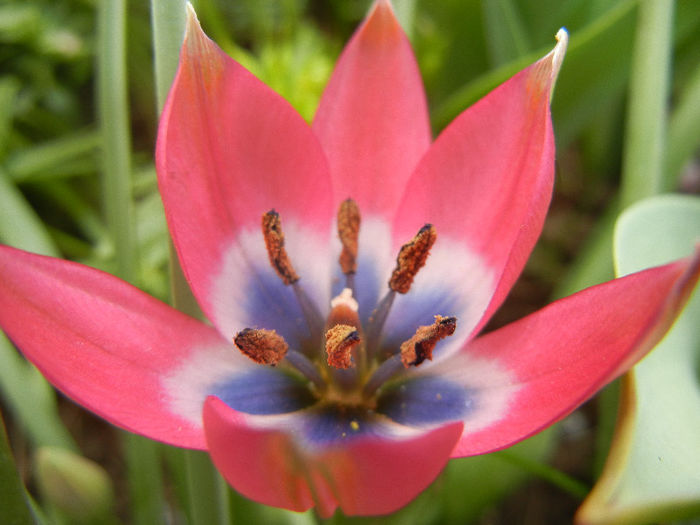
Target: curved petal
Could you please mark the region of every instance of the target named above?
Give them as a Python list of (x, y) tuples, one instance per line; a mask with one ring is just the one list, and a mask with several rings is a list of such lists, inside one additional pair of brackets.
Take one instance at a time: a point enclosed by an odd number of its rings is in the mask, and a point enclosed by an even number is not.
[[(481, 323), (472, 330), (475, 334), (503, 300), (520, 273), (540, 233), (552, 192), (554, 168), (554, 143), (550, 113), (550, 93), (566, 47), (566, 34), (563, 30), (558, 36), (560, 41), (551, 53), (504, 83), (459, 116), (438, 138), (421, 162), (408, 184), (394, 223), (394, 237), (397, 244), (410, 237), (426, 222), (434, 224), (440, 237), (444, 236), (450, 243), (463, 245), (469, 253), (477, 253), (495, 277), (490, 303), (482, 305)], [(452, 264), (461, 269), (463, 282), (472, 282), (472, 267), (469, 261), (456, 258)]]
[(250, 417), (233, 410), (217, 398), (211, 397), (206, 400), (203, 419), (208, 446), (214, 463), (233, 487), (246, 496), (261, 503), (301, 511), (315, 506), (322, 517), (330, 517), (338, 506), (347, 515), (365, 515), (389, 513), (408, 503), (435, 478), (444, 466), (454, 445), (462, 431), (462, 423), (455, 423), (415, 436), (399, 439), (391, 439), (365, 436), (319, 448), (313, 452), (298, 444), (291, 435), (290, 425), (284, 426), (257, 425)]
[[(160, 122), (156, 155), (159, 184), (171, 233), (186, 276), (205, 313), (216, 323), (219, 319), (215, 312), (215, 280), (233, 278), (232, 273), (245, 271), (245, 267), (228, 268), (225, 259), (238, 249), (241, 261), (251, 262), (245, 249), (237, 246), (237, 237), (243, 229), (258, 233), (258, 242), (264, 246), (260, 228), (262, 214), (274, 208), (284, 220), (302, 222), (322, 240), (329, 237), (333, 214), (328, 166), (319, 143), (310, 128), (289, 104), (229, 57), (204, 35), (194, 14), (190, 9), (187, 32), (181, 53), (180, 65)], [(263, 265), (268, 264), (266, 254), (261, 261), (253, 261)]]
[(500, 414), (486, 425), (473, 425), (468, 416), (464, 421), (466, 430), (454, 452), (455, 457), (480, 454), (503, 448), (525, 438), (564, 417), (606, 384), (627, 370), (646, 354), (665, 334), (687, 300), (700, 275), (700, 249), (693, 258), (630, 275), (583, 291), (555, 303), (523, 319), (479, 338), (467, 345), (460, 355), (429, 370), (466, 385), (464, 375), (474, 360), (491, 362), (507, 370), (508, 374), (482, 373), (473, 400), (478, 405), (499, 398)]
[(336, 203), (350, 196), (357, 201), (363, 213), (392, 216), (406, 181), (429, 146), (431, 137), (426, 102), (420, 75), (410, 44), (394, 15), (390, 2), (386, 0), (377, 0), (373, 6), (365, 21), (347, 45), (326, 88), (314, 120), (313, 127), (329, 159)]
[(177, 410), (174, 400), (178, 393), (163, 383), (167, 375), (200, 350), (228, 346), (213, 329), (175, 310), (109, 274), (84, 266), (57, 259), (31, 254), (0, 245), (0, 324), (22, 351), (54, 385), (75, 401), (116, 425), (151, 438), (182, 447), (205, 448), (201, 422), (195, 422)]

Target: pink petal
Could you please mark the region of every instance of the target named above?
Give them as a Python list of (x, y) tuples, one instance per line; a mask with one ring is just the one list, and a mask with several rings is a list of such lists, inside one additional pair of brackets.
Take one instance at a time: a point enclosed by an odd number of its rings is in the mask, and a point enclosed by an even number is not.
[(485, 397), (498, 397), (504, 394), (507, 400), (500, 415), (489, 425), (470, 432), (470, 420), (465, 421), (465, 432), (453, 455), (457, 457), (480, 454), (503, 448), (535, 433), (567, 415), (606, 384), (629, 369), (659, 341), (670, 327), (688, 298), (700, 275), (700, 248), (693, 258), (630, 275), (586, 290), (557, 302), (515, 323), (476, 339), (449, 363), (449, 374), (459, 377), (461, 369), (471, 360), (489, 360), (509, 369), (512, 375), (509, 382), (495, 381), (479, 390)]
[[(552, 192), (554, 168), (554, 143), (550, 113), (550, 94), (566, 45), (566, 34), (561, 31), (561, 41), (553, 51), (497, 88), (463, 113), (441, 134), (423, 159), (409, 182), (394, 225), (396, 243), (401, 244), (426, 222), (434, 224), (438, 232), (438, 243), (461, 246), (481, 257), (494, 274), (493, 296), (489, 304), (481, 306), (485, 312), (479, 325), (473, 329), (475, 334), (501, 303), (520, 273), (540, 233)], [(469, 281), (472, 269), (468, 262), (456, 258), (454, 264), (462, 269), (464, 282)]]
[(116, 425), (151, 438), (182, 447), (205, 448), (201, 424), (195, 424), (172, 409), (169, 392), (163, 386), (163, 378), (198, 348), (226, 345), (215, 330), (177, 311), (110, 275), (88, 267), (52, 258), (35, 255), (0, 245), (0, 324), (29, 360), (37, 366), (50, 382), (78, 403)]
[(336, 202), (351, 196), (358, 202), (363, 214), (381, 213), (388, 217), (392, 216), (406, 181), (429, 146), (431, 136), (425, 97), (419, 71), (409, 42), (395, 17), (389, 0), (378, 0), (343, 52), (322, 98), (313, 125), (330, 163)]
[[(280, 213), (284, 224), (297, 220), (324, 238), (328, 237), (334, 213), (327, 163), (319, 144), (310, 128), (289, 104), (229, 57), (204, 35), (194, 14), (190, 11), (187, 31), (181, 54), (180, 65), (160, 122), (156, 157), (159, 182), (169, 225), (185, 274), (205, 312), (213, 321), (217, 320), (211, 298), (216, 278), (222, 274), (223, 259), (236, 245), (237, 237), (243, 229), (259, 235), (262, 214), (274, 208)], [(249, 262), (269, 265), (265, 255), (262, 260)]]
[(321, 517), (330, 517), (338, 506), (347, 515), (369, 515), (389, 513), (405, 505), (429, 484), (443, 468), (455, 443), (462, 431), (462, 423), (454, 423), (413, 437), (397, 440), (373, 437), (355, 439), (312, 452), (295, 443), (290, 434), (282, 430), (282, 426), (257, 426), (251, 423), (249, 417), (231, 409), (216, 397), (209, 397), (206, 402), (203, 416), (207, 443), (214, 463), (231, 485), (244, 495), (258, 502), (301, 512), (315, 505)]

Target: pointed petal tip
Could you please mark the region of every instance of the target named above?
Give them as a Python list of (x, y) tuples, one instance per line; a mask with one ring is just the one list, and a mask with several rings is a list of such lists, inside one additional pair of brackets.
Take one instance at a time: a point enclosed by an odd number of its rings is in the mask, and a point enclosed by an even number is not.
[(562, 27), (558, 31), (555, 37), (557, 41), (557, 43), (551, 53), (552, 55), (552, 70), (551, 74), (552, 82), (552, 91), (556, 81), (568, 47), (568, 43), (569, 37), (567, 28)]
[(551, 51), (531, 66), (532, 84), (534, 88), (532, 92), (538, 96), (542, 96), (546, 95), (551, 100), (557, 78), (565, 56), (568, 45), (568, 31), (564, 28), (560, 28), (555, 37), (557, 42)]
[(393, 6), (390, 0), (376, 0), (371, 6), (365, 17), (362, 30), (367, 31), (367, 40), (376, 42), (389, 41), (403, 37), (404, 33), (402, 28), (398, 20)]
[(190, 2), (186, 3), (186, 24), (182, 52), (182, 58), (197, 57), (202, 57), (212, 52), (217, 47), (207, 36), (203, 30), (194, 8)]
[(186, 7), (186, 21), (185, 38), (185, 42), (189, 38), (197, 33), (202, 31), (201, 26), (194, 8), (190, 2), (187, 2)]

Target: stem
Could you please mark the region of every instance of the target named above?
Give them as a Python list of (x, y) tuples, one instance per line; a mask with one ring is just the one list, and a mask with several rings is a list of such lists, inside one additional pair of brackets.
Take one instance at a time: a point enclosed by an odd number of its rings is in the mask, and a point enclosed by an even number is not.
[(640, 2), (630, 83), (629, 104), (623, 161), (621, 199), (623, 209), (639, 199), (659, 193), (663, 185), (662, 173), (667, 112), (666, 108), (669, 95), (669, 84), (672, 38), (672, 27), (674, 3), (667, 0), (647, 0)]
[(186, 17), (185, 0), (151, 0), (151, 9), (154, 55), (154, 62), (156, 86), (156, 95), (159, 115), (162, 109), (177, 70), (180, 49), (184, 35)]
[(188, 450), (185, 454), (186, 488), (189, 499), (190, 521), (191, 525), (225, 525), (230, 523), (230, 511), (228, 501), (228, 488), (212, 464), (208, 455), (200, 451)]
[[(131, 147), (126, 65), (126, 0), (103, 0), (98, 7), (98, 107), (103, 149), (103, 202), (108, 228), (114, 243), (117, 261), (117, 276), (132, 283), (137, 280), (137, 259), (131, 188)], [(160, 474), (160, 460), (157, 445), (139, 436), (125, 435), (126, 456), (133, 522), (138, 524), (161, 523), (162, 493), (162, 482)]]
[[(159, 113), (162, 109), (177, 70), (179, 54), (185, 31), (186, 9), (185, 0), (151, 0), (151, 8), (157, 100)], [(192, 525), (226, 524), (230, 522), (230, 514), (228, 488), (205, 454), (195, 451), (183, 451), (185, 466), (187, 501)], [(199, 318), (201, 313), (185, 279), (171, 244), (171, 276), (172, 298), (174, 306), (184, 312)]]
[(126, 23), (125, 0), (105, 0), (99, 3), (98, 16), (99, 37), (98, 64), (98, 108), (103, 146), (103, 165), (102, 169), (103, 203), (108, 227), (115, 245), (118, 277), (134, 283), (137, 273), (137, 264), (131, 191), (131, 168), (129, 118), (129, 109), (127, 95), (126, 52)]

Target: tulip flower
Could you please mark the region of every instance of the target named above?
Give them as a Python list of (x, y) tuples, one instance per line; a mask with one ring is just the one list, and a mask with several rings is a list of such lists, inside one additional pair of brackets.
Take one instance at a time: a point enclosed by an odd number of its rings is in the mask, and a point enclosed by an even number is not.
[(0, 324), (29, 359), (67, 396), (119, 427), (179, 447), (208, 450), (215, 465), (237, 491), (258, 502), (299, 511), (315, 507), (323, 517), (339, 508), (349, 516), (389, 513), (408, 503), (436, 477), (450, 458), (481, 454), (508, 447), (561, 419), (644, 356), (671, 324), (700, 274), (700, 255), (592, 287), (487, 335), (478, 335), (517, 279), (540, 232), (552, 192), (555, 155), (549, 100), (568, 40), (563, 30), (553, 51), (519, 73), (463, 113), (432, 143), (425, 98), (414, 56), (387, 0), (377, 0), (342, 54), (310, 127), (285, 101), (229, 57), (204, 35), (191, 9), (177, 74), (160, 122), (156, 158), (159, 183), (171, 234), (186, 278), (211, 325), (189, 317), (109, 275), (83, 266), (2, 247), (0, 251)]

